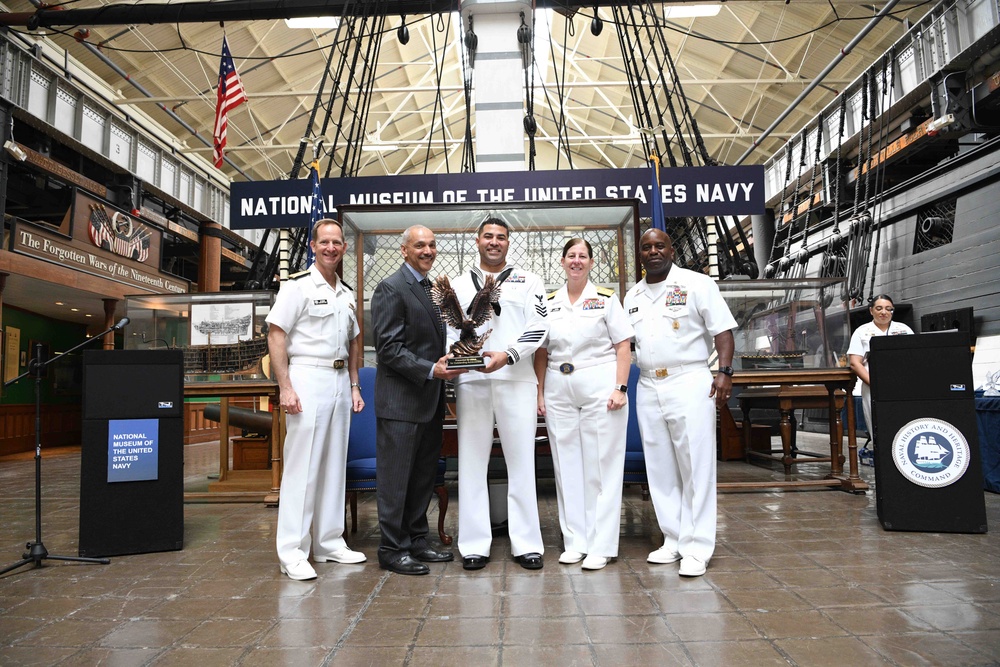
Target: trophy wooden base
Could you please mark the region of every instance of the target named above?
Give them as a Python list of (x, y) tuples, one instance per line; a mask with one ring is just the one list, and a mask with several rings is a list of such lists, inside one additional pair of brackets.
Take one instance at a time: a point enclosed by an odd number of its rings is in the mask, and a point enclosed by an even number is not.
[(463, 356), (455, 356), (447, 360), (447, 365), (449, 369), (471, 369), (484, 368), (486, 365), (486, 360), (484, 356), (480, 355), (465, 355)]

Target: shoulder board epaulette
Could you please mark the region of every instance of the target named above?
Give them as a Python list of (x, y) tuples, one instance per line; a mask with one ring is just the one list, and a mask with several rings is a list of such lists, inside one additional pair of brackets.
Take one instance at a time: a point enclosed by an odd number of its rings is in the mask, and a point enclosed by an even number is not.
[(288, 280), (294, 280), (299, 279), (309, 274), (309, 270), (307, 268), (306, 270), (293, 274), (289, 276)]
[(597, 286), (596, 290), (599, 294), (603, 296), (608, 297), (614, 296), (614, 291), (613, 289), (601, 286)]
[(558, 290), (551, 292), (547, 295), (547, 299), (550, 300), (554, 299), (558, 292)]
[(353, 292), (353, 289), (350, 284), (349, 284), (341, 278), (340, 282), (343, 286), (347, 288), (348, 290)]

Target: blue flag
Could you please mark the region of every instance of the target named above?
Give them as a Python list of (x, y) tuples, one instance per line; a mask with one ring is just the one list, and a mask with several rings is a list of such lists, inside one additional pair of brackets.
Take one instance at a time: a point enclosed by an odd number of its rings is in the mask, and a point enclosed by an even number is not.
[(313, 161), (310, 166), (311, 194), (311, 203), (310, 220), (307, 233), (307, 244), (306, 267), (310, 267), (314, 262), (315, 257), (311, 246), (312, 238), (312, 231), (316, 223), (324, 217), (323, 213), (322, 196), (319, 173), (319, 161)]
[(650, 155), (652, 178), (652, 187), (650, 203), (652, 228), (666, 231), (659, 174), (659, 158), (654, 155)]

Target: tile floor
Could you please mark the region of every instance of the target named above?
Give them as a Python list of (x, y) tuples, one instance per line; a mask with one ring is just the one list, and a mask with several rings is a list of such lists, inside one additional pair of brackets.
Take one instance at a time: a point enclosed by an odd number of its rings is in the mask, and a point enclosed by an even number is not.
[[(468, 574), (457, 563), (431, 565), (431, 576), (403, 578), (372, 565), (378, 540), (373, 496), (362, 498), (358, 533), (350, 541), (372, 559), (364, 565), (317, 564), (318, 580), (296, 583), (279, 574), (273, 551), (275, 510), (252, 504), (186, 504), (184, 550), (117, 557), (107, 566), (46, 561), (42, 568), (24, 567), (0, 577), (0, 665), (484, 665), (1000, 665), (1000, 495), (985, 494), (991, 534), (977, 535), (884, 532), (877, 522), (874, 497), (827, 490), (720, 494), (719, 545), (705, 577), (679, 579), (676, 565), (652, 566), (644, 560), (659, 538), (651, 506), (635, 488), (626, 489), (619, 559), (600, 572), (558, 565), (559, 537), (552, 480), (541, 480), (540, 509), (547, 550), (545, 569), (529, 573), (511, 561), (506, 538), (495, 539), (492, 563), (483, 571)], [(75, 556), (78, 528), (79, 452), (70, 449), (46, 452), (43, 461), (43, 541), (50, 552)], [(34, 538), (33, 459), (0, 460), (0, 567), (19, 559), (25, 542)], [(216, 446), (189, 446), (185, 463), (188, 490), (203, 488)], [(720, 464), (720, 476), (775, 475), (738, 463)], [(446, 526), (455, 531), (457, 498), (454, 485)]]

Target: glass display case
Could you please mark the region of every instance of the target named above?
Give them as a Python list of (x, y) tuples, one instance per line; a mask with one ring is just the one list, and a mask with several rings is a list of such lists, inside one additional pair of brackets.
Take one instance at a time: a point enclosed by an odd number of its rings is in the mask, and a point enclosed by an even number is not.
[(138, 295), (126, 297), (126, 314), (130, 321), (125, 331), (125, 349), (183, 349), (185, 382), (225, 382), (258, 381), (265, 378), (261, 361), (267, 353), (266, 318), (274, 301), (275, 293), (270, 291), (248, 292), (200, 293), (177, 295)]
[(761, 371), (834, 368), (846, 366), (846, 354), (851, 334), (847, 304), (840, 300), (843, 278), (810, 278), (770, 280), (720, 281), (718, 285), (738, 325), (735, 335), (734, 369), (738, 371)]

